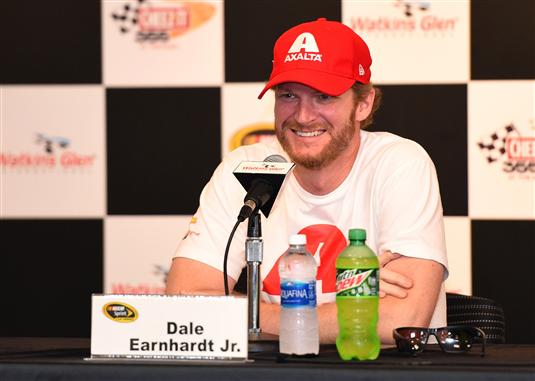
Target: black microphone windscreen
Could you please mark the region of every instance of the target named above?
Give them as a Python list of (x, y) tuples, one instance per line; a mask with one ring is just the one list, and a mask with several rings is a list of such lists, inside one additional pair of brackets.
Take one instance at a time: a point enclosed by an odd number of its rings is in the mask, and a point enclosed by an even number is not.
[(287, 174), (294, 167), (294, 163), (289, 163), (283, 155), (275, 154), (271, 154), (265, 158), (263, 162), (251, 161), (253, 162), (244, 161), (234, 170), (234, 174), (247, 193), (244, 200), (244, 205), (241, 210), (238, 219), (242, 221), (246, 219), (256, 209), (260, 209), (266, 217), (268, 217), (277, 195)]
[(287, 162), (286, 157), (285, 159), (282, 155), (276, 154), (272, 154), (264, 159), (264, 162)]

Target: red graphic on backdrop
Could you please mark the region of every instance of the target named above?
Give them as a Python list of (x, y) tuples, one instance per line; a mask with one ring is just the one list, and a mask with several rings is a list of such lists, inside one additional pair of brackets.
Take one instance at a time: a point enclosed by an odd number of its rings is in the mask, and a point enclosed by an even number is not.
[[(347, 246), (347, 241), (343, 233), (335, 225), (321, 224), (316, 225), (312, 225), (302, 229), (298, 234), (305, 234), (307, 238), (307, 250), (315, 257), (316, 261), (319, 265), (318, 269), (317, 280), (322, 280), (322, 293), (333, 293), (336, 291), (335, 282), (336, 275), (335, 264), (337, 256)], [(263, 282), (263, 290), (271, 295), (280, 295), (280, 280), (278, 271), (279, 258)]]

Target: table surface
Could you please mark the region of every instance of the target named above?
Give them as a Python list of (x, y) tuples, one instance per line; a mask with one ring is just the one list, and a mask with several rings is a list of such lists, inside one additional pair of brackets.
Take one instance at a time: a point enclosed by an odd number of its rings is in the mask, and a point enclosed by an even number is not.
[(485, 357), (480, 357), (480, 348), (475, 346), (471, 352), (463, 354), (444, 354), (437, 345), (428, 345), (425, 351), (416, 357), (401, 354), (394, 348), (383, 349), (378, 359), (374, 361), (343, 361), (339, 359), (334, 345), (321, 346), (319, 355), (315, 357), (284, 357), (272, 350), (250, 353), (248, 362), (153, 361), (149, 360), (87, 360), (90, 356), (90, 340), (82, 338), (0, 338), (0, 380), (47, 380), (147, 380), (274, 380), (324, 380), (330, 378), (338, 380), (413, 380), (418, 379), (449, 380), (535, 380), (535, 345), (514, 345), (502, 344), (488, 345)]

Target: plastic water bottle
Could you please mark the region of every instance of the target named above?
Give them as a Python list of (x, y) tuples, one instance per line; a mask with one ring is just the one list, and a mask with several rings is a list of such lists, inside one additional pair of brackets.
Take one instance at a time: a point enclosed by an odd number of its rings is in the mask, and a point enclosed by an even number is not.
[(350, 360), (354, 358), (360, 360), (373, 360), (378, 357), (380, 349), (380, 341), (377, 331), (379, 293), (379, 264), (377, 256), (365, 243), (367, 232), (363, 229), (350, 229), (349, 234), (350, 243), (338, 256), (336, 262), (336, 299), (338, 314), (339, 333), (335, 343), (340, 357), (344, 360)]
[(319, 339), (316, 303), (316, 279), (317, 265), (315, 259), (306, 249), (306, 235), (296, 234), (289, 237), (289, 248), (279, 261), (279, 268), (281, 295), (281, 303), (279, 349), (281, 353), (298, 355), (319, 354)]

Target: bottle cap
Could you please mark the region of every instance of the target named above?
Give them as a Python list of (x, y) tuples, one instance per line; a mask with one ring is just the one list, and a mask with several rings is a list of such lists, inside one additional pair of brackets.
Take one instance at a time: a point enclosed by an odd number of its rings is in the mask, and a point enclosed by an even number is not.
[(306, 243), (306, 235), (302, 234), (294, 234), (289, 237), (289, 244), (292, 245), (305, 245)]
[(355, 240), (361, 241), (365, 241), (366, 239), (366, 230), (364, 229), (350, 229), (349, 232), (349, 240), (352, 241), (357, 241)]

